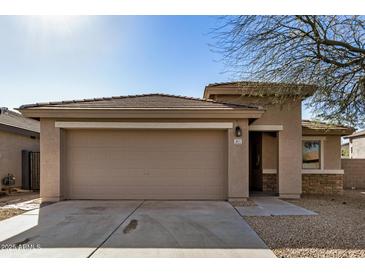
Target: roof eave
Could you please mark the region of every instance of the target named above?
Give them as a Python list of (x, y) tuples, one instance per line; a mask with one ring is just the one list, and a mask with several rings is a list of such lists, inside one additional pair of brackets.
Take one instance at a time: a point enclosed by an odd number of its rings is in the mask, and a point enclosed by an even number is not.
[(18, 127), (5, 124), (0, 124), (0, 130), (26, 136), (33, 137), (39, 137), (40, 133), (37, 131), (35, 131), (28, 129)]
[(345, 136), (353, 133), (354, 131), (355, 130), (348, 128), (350, 129), (313, 129), (307, 128), (303, 126), (302, 133), (304, 135), (330, 135)]
[(107, 119), (109, 118), (116, 119), (121, 118), (128, 119), (132, 119), (136, 118), (141, 119), (170, 118), (187, 118), (191, 119), (208, 118), (260, 118), (265, 111), (262, 109), (225, 109), (221, 108), (219, 109), (215, 108), (207, 109), (206, 108), (196, 109), (187, 108), (175, 109), (167, 108), (169, 109), (125, 109), (111, 108), (107, 109), (99, 108), (80, 109), (60, 108), (26, 108), (18, 110), (26, 117), (33, 118), (55, 118), (60, 119), (64, 118), (68, 119), (87, 118), (103, 118)]
[[(244, 95), (240, 89), (242, 87), (236, 86), (228, 86), (230, 85), (223, 86), (225, 85), (217, 86), (209, 86), (209, 85), (205, 87), (204, 91), (203, 98), (210, 99), (211, 94), (212, 95), (237, 95), (250, 96), (255, 96), (253, 95), (245, 94)], [(277, 93), (277, 95), (287, 97), (300, 97), (303, 99), (307, 98), (313, 95), (317, 89), (317, 87), (313, 86), (309, 86), (299, 85), (296, 87), (294, 86), (290, 88), (294, 90), (299, 89), (301, 89), (306, 91), (305, 93), (299, 94), (284, 94), (284, 95)], [(272, 97), (277, 96), (274, 94), (268, 94), (264, 96)], [(222, 91), (223, 88), (228, 89), (226, 88), (232, 89), (231, 91), (223, 90)], [(279, 87), (277, 86), (273, 86), (273, 89), (278, 89)], [(254, 89), (260, 89), (259, 85)], [(251, 87), (247, 87), (245, 88), (249, 88)]]
[(349, 139), (360, 138), (365, 136), (365, 133), (361, 134), (353, 134), (353, 132), (349, 134), (345, 136), (344, 135), (344, 139)]

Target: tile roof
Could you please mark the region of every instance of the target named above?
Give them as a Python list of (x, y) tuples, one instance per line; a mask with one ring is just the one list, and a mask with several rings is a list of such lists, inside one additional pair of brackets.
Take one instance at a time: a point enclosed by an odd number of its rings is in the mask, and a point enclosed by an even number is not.
[(40, 125), (39, 121), (33, 119), (27, 118), (23, 116), (19, 113), (6, 109), (8, 108), (2, 107), (0, 113), (0, 124), (26, 130), (38, 133), (40, 132)]
[(134, 109), (165, 108), (169, 109), (191, 108), (202, 109), (206, 108), (227, 109), (260, 109), (258, 107), (240, 104), (232, 104), (219, 102), (209, 99), (204, 99), (158, 93), (153, 93), (151, 94), (146, 94), (125, 96), (121, 96), (97, 98), (77, 100), (63, 101), (40, 103), (26, 105), (22, 105), (19, 109), (37, 108), (71, 108), (75, 109), (92, 108), (127, 108)]
[(341, 125), (339, 125), (327, 123), (316, 121), (306, 120), (302, 120), (302, 127), (307, 129), (314, 130), (322, 130), (324, 131), (329, 130), (344, 131), (349, 132), (353, 132), (354, 130), (353, 128)]
[(252, 96), (257, 95), (280, 95), (309, 96), (313, 95), (313, 94), (318, 87), (314, 85), (304, 84), (283, 83), (269, 82), (242, 81), (241, 81), (237, 81), (233, 82), (212, 83), (206, 86), (205, 91), (214, 88), (218, 88), (222, 87), (227, 88), (240, 89), (242, 95), (248, 95)]
[(365, 134), (365, 130), (361, 130), (361, 131), (354, 132), (353, 134), (343, 137), (347, 139), (350, 138), (364, 136)]

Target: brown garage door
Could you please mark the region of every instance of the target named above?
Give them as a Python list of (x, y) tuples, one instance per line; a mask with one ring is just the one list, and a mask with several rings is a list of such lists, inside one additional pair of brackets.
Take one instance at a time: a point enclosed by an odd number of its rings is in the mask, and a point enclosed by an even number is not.
[(225, 131), (199, 130), (68, 130), (66, 134), (66, 188), (67, 197), (71, 199), (225, 199), (227, 195), (227, 144)]

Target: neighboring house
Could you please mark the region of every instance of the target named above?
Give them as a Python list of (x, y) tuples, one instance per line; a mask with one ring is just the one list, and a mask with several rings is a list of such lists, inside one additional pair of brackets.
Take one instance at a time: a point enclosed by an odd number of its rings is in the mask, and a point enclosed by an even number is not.
[(361, 131), (356, 132), (348, 136), (345, 136), (344, 139), (348, 139), (349, 143), (349, 158), (352, 159), (365, 159), (365, 130), (361, 130)]
[(334, 193), (342, 190), (343, 174), (341, 167), (341, 136), (351, 134), (353, 130), (345, 127), (301, 120), (301, 101), (314, 93), (316, 87), (305, 85), (287, 85), (264, 83), (239, 82), (207, 85), (203, 99), (161, 94), (151, 94), (33, 104), (21, 106), (19, 110), (27, 117), (41, 119), (41, 196), (44, 201), (57, 201), (61, 199), (213, 199), (244, 200), (254, 191), (274, 193), (284, 198), (299, 198), (301, 193)]
[(15, 186), (20, 187), (22, 183), (22, 150), (39, 151), (39, 138), (40, 126), (39, 121), (23, 117), (21, 114), (11, 111), (3, 107), (0, 110), (0, 181), (9, 174), (15, 175)]

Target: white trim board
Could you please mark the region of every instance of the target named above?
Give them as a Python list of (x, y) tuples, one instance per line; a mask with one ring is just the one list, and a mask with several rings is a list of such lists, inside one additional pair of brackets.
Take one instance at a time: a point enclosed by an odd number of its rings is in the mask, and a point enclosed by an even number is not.
[(341, 169), (337, 170), (328, 170), (322, 169), (324, 170), (318, 169), (302, 169), (302, 174), (344, 174), (344, 170)]
[(281, 125), (250, 125), (249, 127), (249, 131), (281, 131), (283, 130), (283, 126)]
[(265, 174), (277, 174), (277, 169), (262, 169), (262, 173)]
[(56, 121), (54, 126), (58, 128), (81, 129), (228, 129), (233, 128), (233, 123), (226, 122), (216, 123), (211, 122), (201, 123), (198, 122), (194, 123), (187, 123), (181, 122), (181, 123), (147, 122), (70, 122)]
[(325, 141), (326, 139), (326, 137), (324, 136), (302, 136), (302, 140), (305, 141), (313, 141), (311, 140), (316, 141)]

